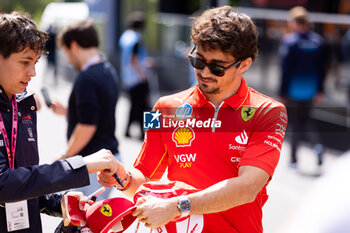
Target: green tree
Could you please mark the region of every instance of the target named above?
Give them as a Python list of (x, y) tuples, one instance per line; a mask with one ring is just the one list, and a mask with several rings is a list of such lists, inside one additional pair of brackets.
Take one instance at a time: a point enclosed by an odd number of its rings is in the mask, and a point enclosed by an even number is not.
[(38, 23), (39, 23), (42, 14), (47, 4), (51, 2), (55, 2), (55, 0), (0, 0), (0, 10), (3, 12), (9, 13), (13, 11), (18, 11), (24, 13), (24, 12), (29, 13), (34, 20)]

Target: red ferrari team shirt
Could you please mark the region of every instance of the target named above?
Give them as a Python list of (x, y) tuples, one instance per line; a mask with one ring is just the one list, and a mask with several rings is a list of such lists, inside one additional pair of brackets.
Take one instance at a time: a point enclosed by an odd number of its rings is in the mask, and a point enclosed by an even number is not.
[[(242, 78), (241, 86), (236, 94), (227, 99), (217, 108), (206, 99), (197, 86), (176, 94), (160, 98), (153, 111), (145, 114), (145, 127), (148, 128), (143, 146), (134, 166), (151, 179), (160, 179), (168, 168), (168, 180), (175, 180), (184, 182), (198, 189), (204, 189), (218, 182), (238, 176), (239, 166), (253, 166), (263, 169), (272, 177), (279, 158), (287, 124), (287, 116), (285, 107), (280, 103), (248, 87), (244, 79)], [(262, 208), (268, 197), (266, 193), (266, 184), (253, 202), (246, 204), (218, 213), (196, 216), (197, 224), (192, 224), (195, 228), (187, 232), (262, 232)]]

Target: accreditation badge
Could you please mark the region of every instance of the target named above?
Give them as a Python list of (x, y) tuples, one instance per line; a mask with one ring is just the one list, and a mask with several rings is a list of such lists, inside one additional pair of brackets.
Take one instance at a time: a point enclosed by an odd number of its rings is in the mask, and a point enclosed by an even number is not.
[(10, 232), (24, 229), (29, 228), (29, 218), (27, 201), (25, 200), (21, 201), (12, 203), (5, 203), (6, 216), (7, 224), (7, 230)]

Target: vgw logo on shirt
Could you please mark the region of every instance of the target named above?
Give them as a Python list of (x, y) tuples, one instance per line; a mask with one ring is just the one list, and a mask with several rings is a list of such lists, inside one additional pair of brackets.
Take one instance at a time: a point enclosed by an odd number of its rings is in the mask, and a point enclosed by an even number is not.
[(144, 112), (143, 117), (143, 128), (146, 129), (160, 129), (161, 125), (161, 112), (160, 114), (158, 109), (155, 113), (154, 111), (148, 112)]
[(179, 165), (180, 168), (189, 168), (193, 166), (191, 165), (195, 162), (196, 158), (196, 155), (198, 154), (194, 153), (193, 154), (189, 153), (191, 154), (182, 154), (174, 155), (174, 157), (176, 161)]

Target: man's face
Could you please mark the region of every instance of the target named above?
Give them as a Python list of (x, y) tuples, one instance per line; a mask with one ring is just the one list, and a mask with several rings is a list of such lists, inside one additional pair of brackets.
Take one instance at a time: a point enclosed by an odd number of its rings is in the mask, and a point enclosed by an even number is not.
[(18, 53), (12, 53), (6, 60), (0, 53), (0, 84), (4, 89), (9, 99), (13, 94), (22, 93), (28, 85), (32, 77), (36, 75), (35, 65), (39, 59), (41, 54), (32, 50), (28, 48)]
[(72, 45), (70, 49), (68, 47), (64, 46), (63, 48), (67, 58), (68, 63), (70, 63), (76, 70), (80, 71), (81, 67), (79, 60), (75, 54), (73, 50)]
[[(233, 67), (226, 70), (224, 76), (217, 76), (211, 73), (208, 67), (206, 66), (202, 69), (195, 69), (196, 74), (198, 82), (198, 85), (201, 91), (205, 94), (222, 94), (228, 92), (234, 88), (236, 88), (236, 85), (240, 85), (240, 82), (237, 82), (237, 77), (241, 75), (237, 71), (237, 67)], [(207, 63), (215, 64), (226, 67), (238, 61), (231, 55), (223, 53), (221, 50), (204, 50), (201, 46), (197, 46), (196, 52), (193, 54), (198, 58)]]

